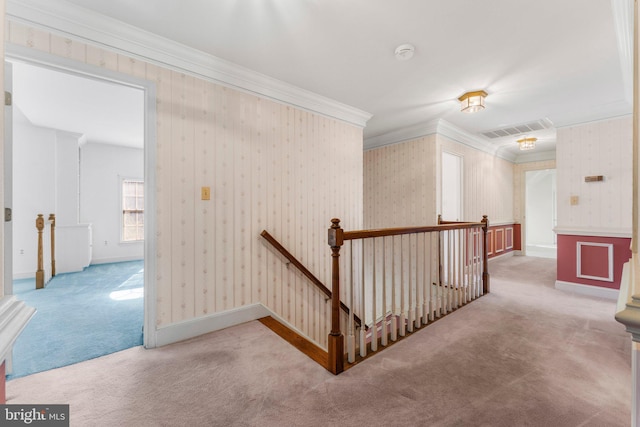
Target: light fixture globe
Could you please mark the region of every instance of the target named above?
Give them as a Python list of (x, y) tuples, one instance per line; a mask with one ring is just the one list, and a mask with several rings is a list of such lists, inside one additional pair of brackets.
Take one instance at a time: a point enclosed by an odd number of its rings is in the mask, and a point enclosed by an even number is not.
[(457, 98), (460, 102), (461, 106), (461, 111), (467, 113), (474, 113), (482, 110), (486, 107), (484, 102), (487, 95), (485, 91), (481, 90), (479, 91), (468, 92)]
[(531, 150), (535, 148), (535, 144), (537, 140), (537, 138), (533, 137), (523, 137), (525, 138), (518, 139), (517, 142), (519, 145), (519, 149), (524, 151), (527, 150)]

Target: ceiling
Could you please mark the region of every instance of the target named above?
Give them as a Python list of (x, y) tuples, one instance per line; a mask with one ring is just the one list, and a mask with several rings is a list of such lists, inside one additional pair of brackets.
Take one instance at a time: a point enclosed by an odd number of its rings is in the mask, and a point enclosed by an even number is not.
[[(475, 138), (514, 156), (518, 153), (515, 136), (491, 139), (483, 135), (486, 131), (543, 120), (551, 125), (549, 129), (528, 133), (541, 139), (536, 150), (555, 150), (555, 128), (632, 113), (630, 50), (623, 42), (629, 35), (625, 19), (613, 6), (625, 8), (634, 2), (625, 0), (590, 0), (587, 8), (583, 0), (430, 0), (348, 0), (137, 0), (68, 0), (73, 4), (96, 12), (372, 114), (364, 130), (365, 147), (392, 142), (399, 131), (441, 119)], [(473, 114), (460, 113), (457, 98), (465, 92), (481, 89), (487, 91), (486, 110)], [(406, 61), (396, 60), (394, 49), (405, 42), (415, 45), (415, 57)]]

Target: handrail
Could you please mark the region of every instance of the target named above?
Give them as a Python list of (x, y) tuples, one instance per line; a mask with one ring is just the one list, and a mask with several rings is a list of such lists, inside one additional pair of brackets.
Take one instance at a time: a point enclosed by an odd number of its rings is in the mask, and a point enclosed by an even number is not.
[[(265, 230), (263, 230), (260, 235), (267, 241), (281, 254), (303, 274), (330, 299), (332, 298), (332, 292), (312, 273), (270, 234)], [(348, 313), (349, 309), (343, 302), (340, 302), (340, 306), (343, 311)], [(359, 317), (354, 315), (354, 318), (359, 327), (362, 323)], [(368, 328), (365, 324), (365, 328), (368, 329)]]
[(348, 231), (344, 231), (343, 236), (343, 240), (351, 240), (399, 235), (413, 234), (438, 231), (473, 228), (480, 228), (484, 227), (484, 223), (468, 222), (443, 222), (443, 224), (431, 226), (409, 227), (379, 229)]

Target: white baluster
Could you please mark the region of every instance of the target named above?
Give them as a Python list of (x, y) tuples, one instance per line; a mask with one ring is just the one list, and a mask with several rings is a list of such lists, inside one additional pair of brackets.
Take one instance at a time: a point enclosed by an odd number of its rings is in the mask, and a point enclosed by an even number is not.
[(361, 296), (360, 300), (361, 316), (360, 343), (360, 356), (365, 358), (367, 353), (366, 334), (366, 323), (365, 284), (365, 249), (364, 238), (361, 241)]
[(397, 340), (398, 326), (398, 319), (397, 314), (398, 314), (396, 294), (397, 289), (396, 286), (396, 275), (395, 262), (396, 258), (395, 243), (396, 238), (392, 235), (392, 299), (391, 306), (392, 304), (391, 323), (391, 334), (390, 338), (393, 342)]
[(353, 240), (349, 240), (350, 262), (350, 272), (349, 287), (347, 291), (349, 312), (347, 346), (347, 359), (349, 363), (354, 363), (355, 359), (355, 338), (354, 331), (355, 327), (354, 312), (354, 265)]
[(377, 294), (376, 290), (377, 286), (377, 282), (376, 277), (377, 277), (376, 258), (376, 240), (374, 237), (372, 240), (372, 290), (371, 294), (372, 302), (372, 320), (371, 343), (371, 348), (372, 352), (377, 351), (377, 310), (376, 312), (377, 304)]
[(387, 315), (387, 294), (386, 289), (387, 285), (386, 264), (386, 260), (387, 258), (386, 253), (385, 236), (382, 239), (382, 250), (383, 254), (382, 263), (383, 261), (382, 268), (383, 283), (382, 286), (382, 314), (381, 337), (381, 346), (388, 346)]

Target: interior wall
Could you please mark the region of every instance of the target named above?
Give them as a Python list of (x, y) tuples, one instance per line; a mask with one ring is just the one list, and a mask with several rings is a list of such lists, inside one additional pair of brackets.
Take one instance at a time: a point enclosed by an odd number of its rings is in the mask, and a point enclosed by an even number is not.
[[(479, 222), (483, 215), (488, 215), (490, 223), (508, 223), (513, 222), (513, 198), (514, 168), (512, 163), (508, 161), (454, 141), (438, 133), (437, 138), (437, 155), (439, 159), (443, 151), (463, 157), (463, 216), (462, 220), (466, 221)], [(436, 176), (438, 181), (437, 188), (441, 188), (440, 178), (442, 175), (439, 170), (439, 164)]]
[[(614, 119), (558, 129), (557, 136), (558, 221), (558, 228), (594, 230), (631, 233), (632, 207), (632, 118), (628, 116)], [(604, 182), (585, 183), (585, 176), (604, 175)], [(578, 196), (577, 205), (571, 205), (571, 196)]]
[[(222, 86), (104, 49), (9, 21), (9, 42), (155, 82), (157, 95), (157, 133), (156, 234), (157, 268), (155, 280), (157, 291), (157, 326), (162, 327), (261, 301), (321, 346), (327, 345), (329, 308), (322, 293), (314, 290), (304, 278), (286, 267), (285, 263), (269, 249), (259, 235), (263, 229), (268, 230), (325, 283), (330, 283), (330, 253), (325, 236), (332, 217), (338, 217), (350, 228), (362, 228), (363, 203), (362, 128)], [(211, 186), (211, 201), (200, 201), (201, 186)]]
[(37, 266), (37, 230), (34, 223), (38, 214), (43, 214), (46, 220), (50, 213), (54, 213), (56, 205), (55, 198), (56, 168), (55, 169), (56, 144), (57, 136), (54, 130), (33, 126), (21, 113), (19, 109), (14, 108), (13, 139), (13, 274), (15, 278), (21, 278), (34, 277)]
[(121, 242), (121, 214), (122, 210), (121, 197), (121, 181), (125, 178), (142, 180), (144, 176), (144, 150), (140, 149), (88, 142), (81, 147), (80, 180), (80, 223), (91, 224), (92, 236), (92, 264), (140, 259), (144, 257), (144, 242)]
[(437, 221), (436, 197), (437, 193), (435, 171), (439, 162), (436, 152), (436, 135), (430, 135), (415, 140), (381, 147), (365, 151), (364, 156), (364, 198), (365, 228), (377, 228), (434, 225)]

